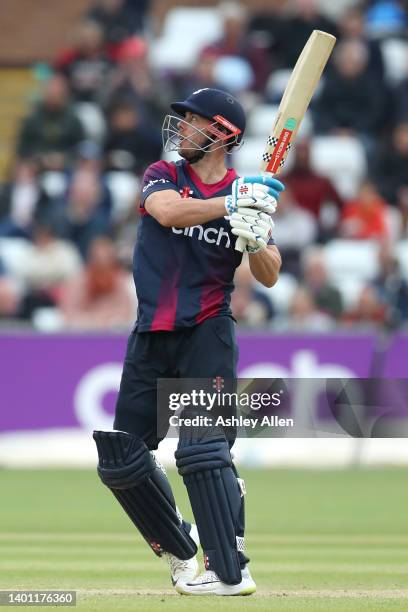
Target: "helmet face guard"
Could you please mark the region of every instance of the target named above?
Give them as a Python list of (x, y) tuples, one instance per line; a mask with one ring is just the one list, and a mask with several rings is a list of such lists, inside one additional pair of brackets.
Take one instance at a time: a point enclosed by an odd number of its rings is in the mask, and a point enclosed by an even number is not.
[[(223, 117), (219, 115), (212, 117), (215, 121), (204, 128), (198, 128), (192, 125), (183, 119), (174, 115), (169, 114), (165, 116), (162, 127), (163, 150), (166, 152), (179, 151), (181, 140), (187, 141), (192, 146), (183, 146), (183, 149), (206, 152), (215, 150), (240, 144), (239, 137), (242, 131)], [(193, 134), (189, 136), (181, 135), (179, 129), (179, 124), (183, 124), (190, 129), (194, 130)], [(206, 137), (206, 143), (200, 146), (194, 139), (194, 135)], [(225, 153), (231, 153), (226, 150)]]

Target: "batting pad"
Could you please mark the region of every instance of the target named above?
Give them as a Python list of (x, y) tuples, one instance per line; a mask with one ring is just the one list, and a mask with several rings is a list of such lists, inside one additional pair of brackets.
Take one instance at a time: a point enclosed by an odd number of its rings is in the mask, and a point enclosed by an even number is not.
[(164, 552), (168, 552), (182, 559), (189, 559), (197, 553), (197, 547), (192, 538), (188, 535), (189, 527), (178, 514), (170, 485), (164, 472), (158, 465), (143, 441), (135, 436), (124, 432), (112, 432), (94, 431), (93, 436), (96, 443), (99, 457), (98, 473), (102, 481), (113, 493), (131, 520), (139, 530), (154, 552), (159, 556)]
[(202, 437), (198, 435), (195, 427), (194, 440), (188, 428), (184, 433), (181, 427), (178, 449), (175, 454), (176, 464), (186, 486), (199, 533), (201, 545), (203, 549), (206, 568), (214, 571), (222, 581), (228, 584), (238, 584), (241, 580), (241, 570), (236, 538), (243, 535), (240, 529), (242, 500), (241, 493), (234, 470), (228, 444), (222, 431), (201, 429)]

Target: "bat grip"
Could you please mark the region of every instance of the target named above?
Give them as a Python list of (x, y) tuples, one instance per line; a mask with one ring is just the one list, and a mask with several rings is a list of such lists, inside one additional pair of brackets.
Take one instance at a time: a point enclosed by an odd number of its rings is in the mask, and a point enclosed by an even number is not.
[[(244, 238), (240, 237), (238, 237), (236, 241), (235, 247), (235, 251), (236, 250), (240, 252), (244, 252), (246, 245), (246, 241)], [(273, 173), (262, 171), (262, 174), (264, 174), (268, 176), (269, 177), (273, 177), (274, 175)]]
[(243, 237), (239, 236), (236, 241), (235, 248), (236, 251), (243, 252), (245, 249), (246, 245), (246, 241)]

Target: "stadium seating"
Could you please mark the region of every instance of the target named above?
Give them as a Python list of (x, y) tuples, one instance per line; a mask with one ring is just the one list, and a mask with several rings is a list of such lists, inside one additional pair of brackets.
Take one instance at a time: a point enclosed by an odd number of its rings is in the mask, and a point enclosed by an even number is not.
[(177, 152), (176, 151), (173, 151), (169, 152), (163, 152), (161, 158), (163, 160), (167, 162), (169, 162), (176, 161), (181, 159)]
[(396, 246), (396, 256), (400, 266), (403, 275), (408, 282), (408, 238), (399, 242)]
[(402, 227), (403, 223), (401, 213), (399, 209), (393, 206), (386, 206), (386, 221), (388, 228), (389, 236), (392, 244), (394, 244), (400, 239), (402, 231)]
[(33, 248), (32, 244), (28, 241), (22, 238), (0, 238), (0, 258), (8, 272), (21, 281), (24, 275), (26, 263), (29, 258)]
[(40, 180), (41, 186), (49, 197), (54, 198), (58, 198), (63, 196), (67, 189), (68, 185), (68, 179), (66, 173), (58, 171), (48, 171), (43, 173)]
[(361, 292), (366, 285), (366, 283), (360, 279), (356, 277), (349, 277), (345, 276), (341, 278), (341, 282), (333, 283), (340, 292), (342, 298), (343, 306), (346, 310), (354, 308), (357, 304), (358, 299), (361, 294)]
[(353, 197), (360, 183), (366, 175), (367, 167), (366, 158), (362, 144), (356, 138), (343, 136), (321, 136), (313, 139), (311, 150), (311, 163), (315, 170), (321, 174), (328, 176), (333, 182), (340, 194), (346, 199)]
[[(324, 247), (324, 251), (328, 275), (330, 282), (338, 288), (342, 296), (345, 309), (354, 308), (364, 286), (375, 278), (379, 271), (379, 264), (378, 255), (380, 247), (379, 242), (371, 241), (346, 240), (338, 239), (330, 242)], [(408, 269), (408, 255), (407, 257), (407, 271)]]
[(262, 152), (264, 149), (266, 140), (266, 136), (262, 137), (245, 138), (244, 146), (233, 154), (233, 164), (238, 174), (243, 176), (252, 174), (256, 174), (259, 170)]
[(75, 104), (75, 112), (83, 127), (86, 137), (97, 143), (102, 143), (104, 139), (106, 130), (106, 123), (101, 109), (95, 104), (87, 102), (83, 102)]
[[(192, 68), (201, 49), (206, 45), (216, 40), (221, 34), (221, 22), (218, 13), (210, 8), (197, 8), (181, 7), (172, 9), (166, 16), (162, 36), (156, 40), (151, 50), (150, 58), (153, 66), (157, 69), (169, 69), (180, 71)], [(182, 39), (182, 49), (174, 42)], [(187, 49), (188, 53), (182, 51)]]
[(396, 84), (408, 76), (408, 43), (405, 41), (393, 38), (381, 41), (381, 50), (383, 58), (385, 70), (385, 77), (391, 85)]
[(355, 279), (363, 281), (370, 281), (374, 279), (378, 272), (379, 267), (378, 258), (378, 254), (380, 246), (378, 242), (367, 240), (349, 240), (337, 239), (332, 241), (323, 247), (324, 251), (328, 274), (331, 281), (339, 285), (345, 282), (345, 279)]
[[(292, 70), (287, 68), (274, 71), (270, 76), (267, 82), (265, 90), (268, 99), (275, 103), (279, 103), (282, 97), (288, 82), (292, 73)], [(313, 95), (313, 100), (316, 100), (319, 96), (324, 83), (324, 76), (322, 76), (317, 86)]]
[(275, 103), (279, 104), (280, 100), (281, 99), (292, 72), (291, 69), (279, 69), (272, 72), (266, 84), (265, 92), (269, 100)]
[(248, 114), (245, 141), (250, 137), (257, 137), (262, 138), (265, 142), (269, 131), (277, 115), (278, 109), (278, 105), (272, 104), (259, 104), (252, 109)]
[(136, 202), (140, 187), (140, 181), (132, 172), (107, 172), (105, 175), (106, 182), (112, 196), (112, 215), (115, 222), (120, 222), (124, 220), (132, 208), (136, 206)]
[(287, 311), (292, 299), (298, 285), (297, 281), (291, 274), (281, 273), (277, 282), (272, 288), (268, 288), (259, 283), (256, 286), (258, 290), (266, 294), (271, 301), (277, 313), (283, 313)]
[[(259, 104), (249, 112), (247, 121), (246, 138), (246, 142), (249, 137), (262, 137), (266, 142), (266, 138), (270, 131), (277, 116), (278, 110), (278, 105), (272, 104)], [(310, 112), (308, 111), (305, 115), (300, 127), (297, 138), (311, 137), (313, 130), (313, 124)]]

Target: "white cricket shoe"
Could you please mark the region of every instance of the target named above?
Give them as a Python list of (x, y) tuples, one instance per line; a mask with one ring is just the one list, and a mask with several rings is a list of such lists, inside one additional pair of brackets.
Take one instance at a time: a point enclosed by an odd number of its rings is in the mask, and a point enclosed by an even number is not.
[(245, 566), (241, 571), (242, 579), (240, 583), (236, 585), (229, 585), (222, 582), (214, 571), (210, 570), (205, 571), (196, 578), (189, 582), (179, 581), (175, 587), (180, 594), (189, 595), (208, 595), (231, 596), (243, 596), (253, 594), (256, 590), (256, 585), (250, 574), (249, 569)]
[[(163, 555), (170, 567), (172, 584), (176, 587), (178, 581), (189, 582), (195, 579), (199, 571), (199, 567), (196, 555), (189, 559), (185, 560), (180, 559), (169, 553), (165, 552)], [(199, 545), (199, 540), (198, 531), (196, 525), (192, 523), (191, 529), (189, 534), (198, 547)]]

